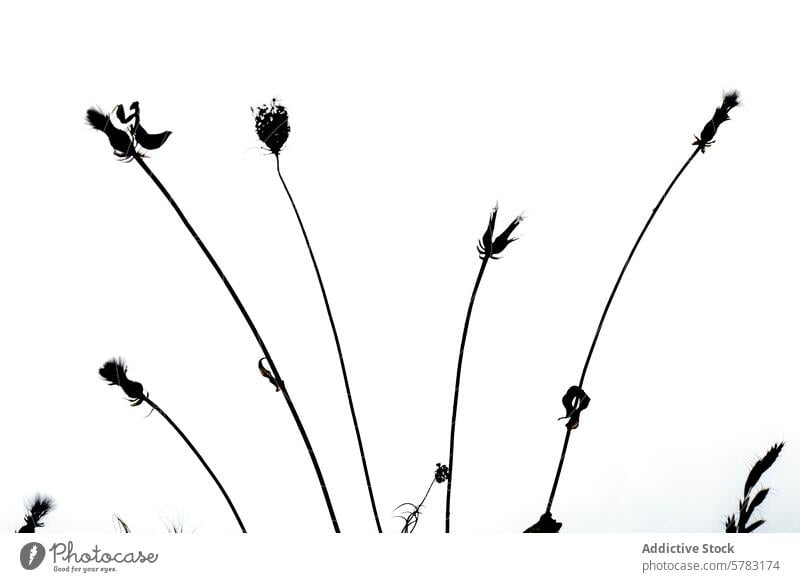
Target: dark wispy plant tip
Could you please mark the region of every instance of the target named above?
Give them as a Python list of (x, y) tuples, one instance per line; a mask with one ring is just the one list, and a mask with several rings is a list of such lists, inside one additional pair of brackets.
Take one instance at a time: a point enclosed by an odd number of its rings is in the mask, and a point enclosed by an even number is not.
[(759, 459), (754, 465), (749, 474), (744, 487), (744, 495), (747, 496), (752, 489), (761, 478), (766, 471), (774, 464), (783, 448), (784, 442), (774, 444), (771, 448), (770, 448), (763, 458)]
[(55, 504), (52, 498), (37, 493), (32, 501), (27, 504), (26, 513), (24, 520), (24, 525), (19, 529), (17, 533), (35, 533), (36, 528), (44, 527), (43, 518), (55, 508)]
[(695, 140), (692, 144), (699, 146), (701, 152), (705, 153), (705, 150), (714, 142), (714, 138), (719, 127), (722, 123), (730, 119), (729, 115), (729, 111), (740, 104), (740, 95), (737, 89), (724, 93), (722, 104), (716, 108), (711, 120), (705, 125), (699, 138), (695, 135)]
[(279, 103), (277, 99), (273, 98), (270, 103), (251, 109), (255, 119), (255, 128), (258, 137), (273, 154), (278, 155), (283, 147), (288, 138), (290, 131), (290, 126), (288, 122), (288, 113), (283, 105)]
[(774, 464), (783, 449), (784, 443), (780, 442), (772, 446), (764, 456), (756, 462), (749, 473), (745, 483), (743, 498), (739, 503), (739, 518), (737, 523), (735, 514), (728, 516), (725, 526), (725, 533), (751, 533), (763, 524), (766, 520), (760, 520), (750, 523), (754, 510), (763, 503), (769, 493), (769, 488), (762, 488), (753, 495), (753, 489), (767, 470)]
[(160, 148), (173, 132), (167, 131), (155, 134), (151, 134), (144, 130), (140, 122), (140, 110), (138, 101), (134, 101), (129, 108), (130, 113), (126, 115), (124, 106), (120, 104), (114, 107), (112, 112), (113, 117), (96, 108), (87, 109), (86, 120), (93, 128), (106, 134), (114, 151), (114, 155), (128, 162), (136, 155), (143, 155), (140, 150), (154, 150)]
[(106, 135), (113, 150), (114, 155), (124, 161), (130, 160), (133, 150), (132, 140), (127, 132), (116, 127), (112, 122), (110, 116), (98, 109), (94, 108), (89, 108), (86, 113), (86, 120), (93, 129), (103, 132)]
[(498, 209), (498, 205), (495, 205), (492, 209), (486, 231), (478, 244), (478, 252), (481, 259), (485, 259), (487, 256), (493, 259), (499, 259), (499, 254), (504, 251), (511, 242), (514, 242), (518, 238), (511, 238), (511, 234), (524, 219), (522, 215), (517, 216), (500, 235), (494, 238), (494, 233)]
[(99, 370), (99, 375), (111, 385), (119, 386), (123, 390), (132, 406), (137, 406), (141, 404), (147, 396), (141, 383), (129, 379), (126, 374), (127, 370), (127, 366), (122, 358), (115, 358), (106, 362)]

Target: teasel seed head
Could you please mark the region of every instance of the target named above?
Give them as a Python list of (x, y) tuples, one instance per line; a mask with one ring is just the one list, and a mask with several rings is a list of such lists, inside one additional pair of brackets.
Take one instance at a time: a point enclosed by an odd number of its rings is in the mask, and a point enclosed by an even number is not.
[(695, 135), (695, 140), (692, 144), (700, 147), (701, 152), (705, 153), (705, 150), (714, 142), (714, 138), (719, 127), (722, 123), (730, 119), (729, 115), (729, 111), (740, 104), (740, 96), (738, 90), (733, 90), (724, 94), (722, 104), (716, 108), (711, 120), (705, 125), (699, 138)]
[(122, 358), (115, 358), (106, 362), (99, 370), (99, 375), (111, 385), (115, 385), (121, 387), (132, 406), (137, 406), (141, 404), (147, 396), (141, 383), (129, 379), (126, 374), (127, 370), (127, 366)]
[(288, 113), (283, 105), (279, 103), (277, 99), (273, 98), (270, 103), (251, 109), (255, 118), (255, 128), (258, 137), (273, 154), (278, 155), (283, 147), (290, 133), (290, 126), (288, 120)]

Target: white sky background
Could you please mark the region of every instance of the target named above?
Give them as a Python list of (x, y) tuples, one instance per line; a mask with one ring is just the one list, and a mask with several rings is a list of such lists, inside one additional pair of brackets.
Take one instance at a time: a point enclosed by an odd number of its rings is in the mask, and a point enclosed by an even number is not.
[[(179, 518), (197, 532), (238, 531), (226, 504), (196, 459), (161, 418), (127, 406), (121, 391), (100, 381), (96, 370), (109, 356), (124, 355), (130, 372), (186, 432), (220, 476), (251, 532), (296, 533), (331, 529), (316, 478), (284, 399), (257, 373), (258, 348), (223, 286), (159, 192), (138, 167), (115, 162), (105, 137), (84, 125), (84, 109), (140, 100), (144, 127), (175, 134), (148, 162), (176, 198), (242, 296), (280, 368), (319, 457), (344, 532), (370, 532), (374, 528), (335, 349), (310, 261), (271, 157), (259, 150), (249, 107), (279, 96), (289, 111), (292, 132), (280, 161), (309, 231), (338, 324), (384, 529), (399, 531), (392, 508), (423, 496), (437, 462), (446, 462), (457, 352), (467, 303), (480, 262), (475, 249), (494, 201), (500, 201), (499, 227), (524, 210), (521, 239), (490, 264), (476, 302), (465, 357), (458, 420), (452, 523), (454, 532), (518, 532), (537, 520), (546, 503), (563, 437), (561, 395), (577, 380), (597, 322), (619, 269), (645, 220), (727, 88), (740, 88), (743, 102), (675, 187), (637, 252), (613, 305), (584, 385), (593, 400), (573, 437), (553, 511), (565, 531), (721, 531), (726, 514), (736, 509), (750, 465), (776, 441), (787, 440), (783, 456), (765, 477), (764, 532), (800, 531), (800, 429), (798, 423), (798, 211), (797, 18), (789, 7), (726, 2), (600, 5), (564, 2), (537, 8), (517, 5), (405, 2), (395, 10), (370, 3), (264, 3), (220, 9), (171, 7), (144, 2), (115, 7), (99, 4), (16, 3), (0, 20), (4, 86), (0, 111), (2, 294), (0, 309), (2, 485), (0, 527), (9, 532), (21, 526), (25, 500), (39, 490), (55, 496), (59, 508), (45, 521), (50, 532), (111, 531), (114, 512), (138, 532), (164, 531), (163, 518)], [(443, 532), (445, 485), (433, 489), (416, 532), (423, 535)]]

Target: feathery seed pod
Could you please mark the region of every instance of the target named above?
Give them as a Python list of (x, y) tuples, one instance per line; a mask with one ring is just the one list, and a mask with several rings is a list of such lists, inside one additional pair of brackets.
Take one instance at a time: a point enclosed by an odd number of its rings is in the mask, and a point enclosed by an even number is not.
[(722, 123), (730, 119), (728, 113), (735, 107), (740, 104), (738, 91), (734, 90), (724, 94), (722, 104), (717, 108), (711, 119), (704, 127), (699, 138), (695, 135), (695, 140), (692, 145), (696, 145), (700, 147), (701, 152), (705, 153), (705, 150), (714, 142), (714, 138), (719, 127)]

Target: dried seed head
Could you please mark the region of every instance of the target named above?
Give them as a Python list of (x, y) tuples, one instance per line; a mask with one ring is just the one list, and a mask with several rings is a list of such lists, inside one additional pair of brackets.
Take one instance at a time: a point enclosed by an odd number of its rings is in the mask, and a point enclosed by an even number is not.
[(118, 128), (112, 122), (111, 117), (100, 110), (93, 108), (89, 108), (86, 113), (86, 121), (95, 129), (104, 133), (107, 137), (114, 151), (114, 155), (124, 161), (129, 161), (133, 153), (133, 144), (130, 136), (128, 132)]
[[(94, 128), (105, 133), (114, 149), (114, 154), (125, 161), (129, 161), (140, 147), (145, 150), (159, 149), (173, 132), (167, 131), (156, 134), (148, 134), (140, 124), (140, 112), (139, 105), (136, 100), (130, 107), (130, 114), (126, 116), (124, 106), (120, 104), (114, 107), (112, 111), (113, 116), (106, 114), (99, 109), (91, 108), (87, 110), (86, 118), (88, 123)], [(117, 121), (118, 125), (113, 124), (113, 118)]]
[(51, 511), (55, 508), (55, 504), (52, 498), (37, 493), (32, 501), (27, 504), (26, 514), (24, 518), (24, 525), (19, 529), (17, 533), (35, 533), (35, 528), (40, 528), (44, 526), (42, 519)]
[(738, 90), (733, 90), (724, 94), (722, 104), (716, 108), (711, 120), (705, 125), (699, 138), (695, 135), (695, 140), (692, 145), (698, 145), (703, 153), (714, 142), (714, 138), (719, 127), (722, 123), (730, 119), (729, 114), (730, 110), (740, 104), (740, 96)]
[(141, 404), (147, 396), (141, 383), (128, 379), (126, 374), (127, 367), (122, 358), (116, 358), (106, 362), (99, 370), (99, 375), (111, 385), (115, 385), (121, 387), (126, 395), (132, 406), (137, 406)]
[(434, 478), (437, 483), (442, 483), (448, 480), (449, 476), (449, 468), (445, 465), (436, 462), (436, 468)]
[(274, 155), (278, 155), (283, 147), (290, 133), (290, 127), (288, 121), (288, 114), (284, 106), (278, 102), (274, 97), (269, 104), (260, 106), (254, 109), (251, 108), (255, 118), (255, 128), (258, 137)]
[(491, 211), (488, 225), (483, 237), (479, 240), (478, 247), (479, 258), (484, 259), (488, 257), (494, 259), (499, 258), (499, 254), (504, 251), (509, 244), (517, 239), (510, 236), (524, 218), (522, 215), (517, 216), (501, 234), (494, 238), (494, 231), (496, 224), (496, 220), (498, 209), (497, 203)]

